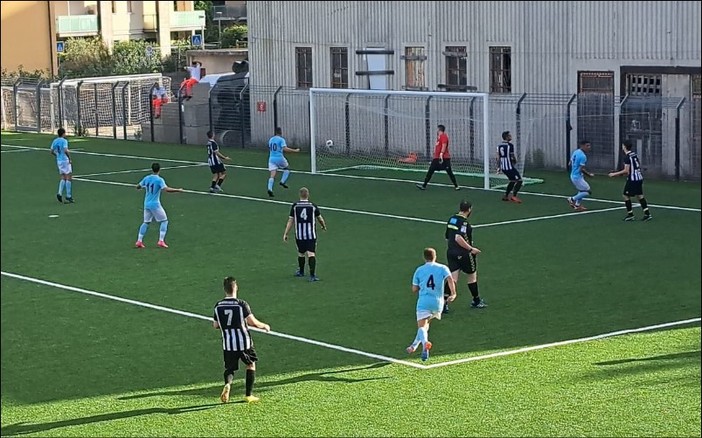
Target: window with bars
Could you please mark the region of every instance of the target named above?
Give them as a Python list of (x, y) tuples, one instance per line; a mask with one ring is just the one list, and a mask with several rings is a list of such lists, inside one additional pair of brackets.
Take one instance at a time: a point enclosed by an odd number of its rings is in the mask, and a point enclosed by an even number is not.
[(634, 96), (661, 96), (661, 86), (662, 76), (659, 74), (626, 74), (626, 94)]
[(495, 93), (510, 93), (512, 89), (511, 86), (511, 47), (503, 46), (489, 47), (490, 57), (490, 92)]
[(403, 57), (405, 68), (405, 81), (404, 88), (408, 90), (417, 90), (422, 91), (428, 89), (426, 85), (425, 66), (426, 62), (425, 47), (405, 47), (405, 51)]
[(344, 47), (330, 47), (331, 69), (331, 88), (348, 88), (349, 83), (348, 76), (348, 48)]
[(312, 47), (295, 47), (296, 61), (296, 80), (297, 88), (302, 89), (307, 89), (312, 87)]
[(446, 88), (463, 86), (467, 86), (467, 51), (465, 46), (447, 46), (445, 51), (443, 53), (446, 59)]
[(578, 93), (599, 93), (614, 94), (614, 72), (610, 71), (578, 71)]

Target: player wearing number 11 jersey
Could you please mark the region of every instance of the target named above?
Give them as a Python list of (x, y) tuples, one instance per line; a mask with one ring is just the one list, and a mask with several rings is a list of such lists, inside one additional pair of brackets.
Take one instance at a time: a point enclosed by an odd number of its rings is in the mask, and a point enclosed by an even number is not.
[(161, 191), (172, 192), (182, 192), (183, 188), (172, 188), (167, 186), (165, 180), (159, 175), (160, 169), (159, 163), (153, 163), (151, 166), (153, 173), (143, 178), (136, 187), (137, 190), (144, 189), (145, 191), (143, 222), (139, 229), (137, 241), (135, 245), (138, 248), (144, 248), (143, 239), (152, 220), (155, 220), (160, 223), (160, 234), (158, 242), (158, 246), (164, 248), (169, 248), (165, 241), (165, 237), (168, 225), (168, 219), (166, 213), (161, 204), (160, 199)]
[(441, 315), (444, 304), (444, 291), (445, 283), (448, 283), (450, 293), (446, 299), (452, 302), (456, 296), (455, 283), (447, 266), (436, 262), (436, 251), (432, 248), (426, 248), (423, 253), (425, 264), (417, 268), (413, 276), (412, 291), (418, 294), (416, 309), (417, 327), (417, 334), (411, 345), (406, 348), (407, 352), (411, 354), (418, 348), (419, 344), (423, 345), (421, 359), (424, 361), (428, 360), (432, 344), (429, 340), (428, 335), (430, 320), (434, 318), (441, 319)]

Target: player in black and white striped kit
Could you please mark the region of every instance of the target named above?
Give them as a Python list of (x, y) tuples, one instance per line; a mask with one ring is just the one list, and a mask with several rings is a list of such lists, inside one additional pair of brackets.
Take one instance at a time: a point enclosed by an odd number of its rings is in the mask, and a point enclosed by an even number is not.
[(515, 166), (517, 162), (515, 154), (515, 146), (511, 143), (512, 137), (510, 131), (503, 131), (502, 136), (503, 142), (497, 148), (497, 159), (498, 173), (501, 172), (508, 178), (509, 182), (506, 189), (505, 194), (502, 199), (504, 201), (511, 201), (517, 203), (522, 203), (517, 194), (521, 188), (523, 183), (520, 173)]
[(648, 221), (652, 219), (643, 190), (643, 176), (640, 161), (637, 154), (632, 149), (632, 144), (629, 140), (622, 142), (622, 150), (625, 154), (624, 169), (617, 172), (612, 172), (608, 174), (611, 177), (626, 175), (627, 179), (623, 193), (627, 214), (623, 221), (634, 221), (633, 206), (631, 200), (631, 196), (636, 196), (638, 199), (644, 214), (642, 218), (643, 221)]
[(208, 140), (207, 144), (208, 164), (213, 175), (212, 178), (210, 192), (213, 193), (221, 193), (222, 189), (221, 187), (226, 176), (226, 169), (222, 160), (230, 160), (230, 158), (224, 155), (219, 151), (219, 147), (217, 143), (214, 139), (214, 133), (208, 130), (207, 134)]
[(299, 268), (295, 275), (296, 277), (304, 277), (305, 259), (306, 256), (310, 269), (310, 281), (318, 281), (319, 279), (316, 275), (316, 224), (318, 221), (323, 230), (326, 230), (326, 224), (318, 207), (313, 203), (309, 201), (309, 190), (304, 187), (299, 190), (300, 201), (294, 203), (291, 207), (289, 217), (284, 231), (283, 240), (287, 242), (289, 230), (294, 226), (295, 230), (295, 235), (298, 252), (298, 262)]
[(260, 400), (252, 394), (255, 377), (255, 364), (258, 359), (254, 347), (252, 338), (248, 329), (248, 324), (268, 332), (271, 326), (256, 319), (246, 301), (237, 298), (238, 285), (234, 277), (226, 277), (223, 282), (225, 297), (215, 305), (213, 316), (213, 328), (221, 330), (225, 370), (224, 375), (225, 384), (221, 394), (221, 402), (228, 403), (234, 372), (238, 370), (240, 359), (246, 366), (246, 394), (245, 399), (248, 403)]

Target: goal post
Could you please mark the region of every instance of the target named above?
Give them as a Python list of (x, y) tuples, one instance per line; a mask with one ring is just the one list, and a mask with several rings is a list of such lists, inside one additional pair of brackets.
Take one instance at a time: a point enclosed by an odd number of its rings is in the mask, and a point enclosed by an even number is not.
[[(438, 125), (444, 125), (450, 140), (450, 150), (453, 173), (460, 177), (459, 184), (480, 187), (487, 189), (504, 186), (507, 182), (504, 176), (494, 173), (495, 150), (502, 131), (517, 129), (502, 113), (508, 110), (497, 105), (492, 109), (489, 93), (465, 92), (437, 92), (312, 88), (309, 92), (311, 172), (316, 173), (355, 174), (391, 177), (390, 172), (426, 172), (434, 150)], [(517, 156), (524, 157), (524, 150)], [(522, 162), (517, 168), (523, 168)]]

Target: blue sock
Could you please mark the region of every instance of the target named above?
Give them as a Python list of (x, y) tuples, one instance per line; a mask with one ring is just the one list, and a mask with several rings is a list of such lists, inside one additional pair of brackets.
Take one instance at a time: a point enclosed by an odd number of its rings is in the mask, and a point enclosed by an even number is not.
[(575, 202), (577, 204), (579, 204), (582, 199), (583, 199), (590, 195), (589, 194), (588, 192), (580, 192), (572, 198)]
[(148, 224), (143, 222), (139, 229), (138, 240), (140, 242), (141, 242), (148, 229)]
[(270, 177), (268, 181), (268, 191), (272, 191), (273, 190), (274, 178)]
[(164, 242), (166, 234), (168, 226), (168, 221), (162, 221), (160, 225), (160, 233), (159, 240)]
[(285, 184), (288, 179), (290, 174), (290, 170), (286, 169), (287, 170), (284, 170), (281, 180), (281, 183)]
[(66, 180), (65, 183), (66, 190), (66, 194), (67, 198), (72, 198), (72, 181), (70, 180)]
[(61, 195), (63, 194), (63, 193), (66, 181), (62, 179), (61, 179), (59, 184), (58, 193), (56, 194)]

